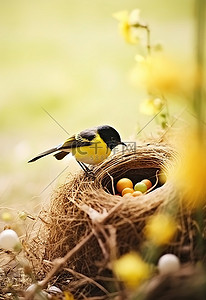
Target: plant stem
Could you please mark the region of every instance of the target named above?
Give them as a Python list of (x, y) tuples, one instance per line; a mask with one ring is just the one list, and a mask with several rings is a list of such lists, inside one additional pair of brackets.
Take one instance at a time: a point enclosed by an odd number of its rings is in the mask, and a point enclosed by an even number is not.
[(150, 30), (149, 26), (144, 24), (138, 23), (134, 25), (133, 26), (133, 27), (140, 28), (146, 30), (147, 38), (147, 43), (146, 48), (147, 46), (148, 55), (152, 54), (151, 53), (151, 47), (150, 34)]

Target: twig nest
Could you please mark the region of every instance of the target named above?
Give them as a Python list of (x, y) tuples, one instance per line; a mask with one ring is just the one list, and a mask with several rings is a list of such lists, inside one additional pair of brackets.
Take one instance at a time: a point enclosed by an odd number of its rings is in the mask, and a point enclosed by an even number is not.
[[(148, 178), (154, 184), (157, 180), (172, 164), (174, 153), (170, 147), (162, 145), (149, 145), (147, 146), (140, 146), (132, 151), (120, 152), (103, 163), (93, 169), (95, 179), (90, 178), (82, 172), (76, 175), (73, 180), (63, 185), (53, 194), (50, 206), (49, 211), (43, 213), (45, 224), (42, 230), (46, 232), (45, 249), (45, 259), (52, 260), (56, 257), (60, 257), (64, 255), (78, 243), (92, 228), (92, 219), (89, 214), (89, 208), (94, 210), (101, 215), (107, 213), (109, 215), (103, 225), (113, 225), (118, 232), (120, 240), (117, 244), (120, 253), (133, 249), (138, 249), (138, 244), (142, 238), (141, 230), (144, 225), (144, 219), (149, 216), (174, 192), (169, 181), (163, 184), (158, 180), (156, 187), (153, 191), (140, 197), (130, 197), (126, 200), (116, 194), (116, 183), (121, 177), (126, 177), (135, 182)], [(94, 259), (93, 254), (97, 253), (97, 249), (92, 242), (90, 246), (94, 253), (90, 252), (89, 257), (82, 258), (81, 269), (85, 267), (83, 261), (85, 262), (89, 270), (88, 262), (90, 258), (94, 266)], [(116, 210), (114, 206), (118, 206)], [(115, 210), (110, 214), (111, 210)]]
[[(104, 276), (109, 275), (109, 265), (113, 256), (118, 257), (132, 250), (138, 251), (145, 238), (143, 230), (148, 219), (152, 215), (168, 202), (175, 197), (175, 189), (171, 182), (167, 181), (163, 183), (160, 179), (167, 169), (173, 167), (175, 155), (173, 150), (166, 145), (152, 144), (153, 145), (140, 146), (131, 151), (119, 152), (108, 160), (93, 168), (95, 179), (90, 178), (82, 172), (76, 175), (72, 180), (58, 188), (52, 197), (49, 211), (43, 211), (41, 217), (43, 224), (39, 231), (39, 235), (35, 240), (36, 247), (30, 247), (31, 254), (32, 252), (34, 265), (41, 276), (50, 269), (51, 263), (55, 258), (62, 257), (79, 244), (85, 237), (90, 236), (87, 240), (69, 260), (63, 271), (58, 277), (62, 284), (71, 279), (70, 286), (70, 290), (75, 278), (81, 278), (80, 274), (94, 278), (100, 274)], [(129, 178), (134, 184), (144, 179), (149, 179), (156, 187), (148, 193), (144, 195), (136, 197), (131, 196), (123, 197), (117, 195), (116, 184), (123, 177)], [(185, 239), (181, 239), (182, 244)], [(173, 249), (169, 246), (169, 250)]]

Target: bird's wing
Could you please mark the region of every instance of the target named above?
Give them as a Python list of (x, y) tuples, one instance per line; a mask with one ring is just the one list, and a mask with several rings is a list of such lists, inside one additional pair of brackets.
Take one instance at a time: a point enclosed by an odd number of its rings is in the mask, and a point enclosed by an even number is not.
[(69, 138), (61, 145), (60, 146), (58, 150), (67, 150), (79, 147), (88, 146), (92, 145), (91, 139), (92, 140), (95, 136), (96, 132), (92, 130), (85, 130), (76, 135), (74, 135)]
[(81, 140), (86, 142), (90, 141), (91, 142), (95, 137), (97, 133), (97, 129), (95, 128), (91, 128), (93, 129), (88, 129), (81, 131), (78, 135), (78, 139), (82, 139)]

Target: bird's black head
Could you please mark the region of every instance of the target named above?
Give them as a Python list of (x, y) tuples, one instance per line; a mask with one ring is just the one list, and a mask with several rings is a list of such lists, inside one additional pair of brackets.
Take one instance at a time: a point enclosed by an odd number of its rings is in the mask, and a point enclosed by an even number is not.
[(100, 136), (111, 150), (117, 146), (117, 145), (121, 145), (119, 144), (125, 145), (121, 140), (119, 133), (112, 127), (108, 125), (97, 126), (97, 132), (98, 132)]

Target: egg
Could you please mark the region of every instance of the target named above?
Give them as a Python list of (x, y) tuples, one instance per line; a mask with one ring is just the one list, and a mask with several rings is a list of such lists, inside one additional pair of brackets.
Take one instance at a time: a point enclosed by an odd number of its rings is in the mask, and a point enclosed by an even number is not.
[(126, 194), (131, 194), (135, 191), (131, 188), (126, 187), (126, 189), (125, 187), (122, 191), (122, 196), (124, 196)]
[(143, 182), (147, 187), (147, 189), (150, 189), (152, 186), (152, 182), (150, 180), (146, 179), (145, 179), (140, 182)]
[(137, 197), (142, 195), (142, 192), (138, 191), (134, 191), (132, 194), (133, 197)]
[(132, 194), (131, 193), (127, 193), (122, 196), (124, 198), (131, 198)]
[(6, 250), (18, 250), (18, 247), (20, 250), (20, 246), (21, 246), (19, 238), (17, 234), (14, 230), (10, 229), (6, 229), (0, 233), (0, 248), (2, 248)]
[(121, 193), (123, 189), (128, 188), (132, 188), (133, 190), (133, 183), (130, 179), (126, 178), (123, 178), (119, 180), (116, 185), (116, 188), (119, 193)]
[(145, 193), (147, 190), (147, 188), (146, 184), (142, 182), (139, 182), (135, 184), (134, 189), (135, 191), (139, 191), (143, 193)]
[(62, 290), (57, 287), (53, 285), (54, 286), (50, 286), (48, 289), (49, 292), (55, 294), (62, 293)]
[(163, 275), (170, 274), (176, 272), (180, 269), (180, 263), (179, 259), (176, 255), (172, 254), (166, 254), (162, 256), (161, 256), (158, 262), (158, 269), (160, 274)]
[(33, 295), (32, 299), (37, 300), (48, 299), (48, 292), (47, 294), (44, 290), (43, 292), (40, 287), (36, 284), (32, 284), (26, 289), (26, 293), (27, 295), (31, 293), (34, 293), (34, 297)]
[(160, 173), (158, 177), (159, 177), (159, 181), (162, 185), (166, 183), (167, 179), (167, 177), (165, 173)]

